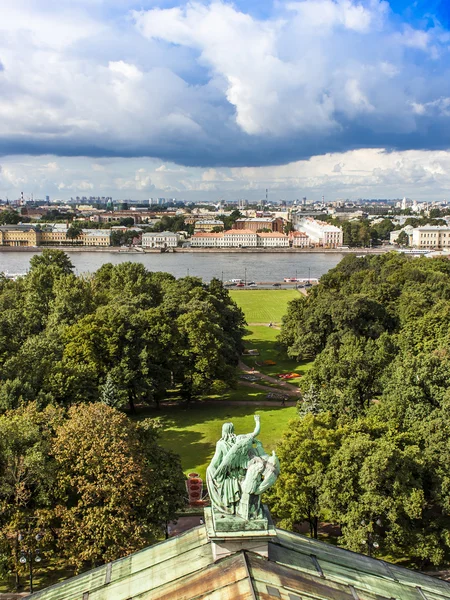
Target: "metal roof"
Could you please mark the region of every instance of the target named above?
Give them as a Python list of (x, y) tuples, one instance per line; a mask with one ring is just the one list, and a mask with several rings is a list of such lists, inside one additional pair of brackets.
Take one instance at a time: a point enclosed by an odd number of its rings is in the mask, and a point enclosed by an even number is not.
[(248, 551), (240, 551), (214, 563), (211, 548), (204, 525), (185, 533), (36, 593), (29, 597), (35, 600), (256, 600), (450, 600), (450, 584), (444, 581), (299, 535), (276, 529), (277, 536), (269, 544), (269, 560)]

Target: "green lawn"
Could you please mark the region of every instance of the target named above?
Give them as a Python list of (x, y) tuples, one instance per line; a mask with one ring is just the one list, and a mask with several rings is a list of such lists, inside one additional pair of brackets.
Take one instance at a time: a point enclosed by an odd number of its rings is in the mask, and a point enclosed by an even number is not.
[(244, 312), (247, 323), (281, 323), (282, 318), (287, 310), (288, 302), (299, 297), (299, 292), (295, 290), (230, 290), (230, 294), (232, 298)]
[(163, 424), (163, 430), (161, 436), (161, 445), (180, 454), (184, 473), (197, 472), (204, 479), (206, 468), (214, 453), (216, 443), (221, 436), (221, 429), (224, 422), (230, 421), (234, 423), (236, 434), (250, 433), (255, 427), (253, 415), (258, 413), (261, 417), (261, 432), (259, 438), (267, 451), (273, 450), (287, 427), (287, 423), (296, 416), (296, 407), (283, 408), (243, 406), (197, 405), (186, 408), (179, 406), (170, 407), (159, 410), (147, 409), (139, 414), (137, 418), (152, 417), (161, 417)]
[[(259, 350), (259, 356), (242, 356), (244, 363), (251, 367), (253, 366), (263, 373), (271, 376), (275, 376), (280, 373), (295, 372), (299, 373), (303, 375), (312, 367), (313, 361), (304, 361), (298, 362), (288, 357), (284, 349), (280, 348), (275, 340), (279, 334), (279, 330), (264, 326), (251, 326), (247, 329), (248, 333), (244, 339), (246, 348)], [(272, 366), (259, 366), (255, 363), (261, 363), (265, 360), (272, 360), (277, 364)], [(301, 378), (289, 381), (294, 385), (299, 385)]]

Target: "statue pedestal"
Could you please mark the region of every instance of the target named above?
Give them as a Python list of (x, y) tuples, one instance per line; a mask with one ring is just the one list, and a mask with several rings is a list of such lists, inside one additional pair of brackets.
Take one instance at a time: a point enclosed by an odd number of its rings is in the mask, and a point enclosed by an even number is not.
[(276, 532), (268, 510), (266, 506), (263, 506), (264, 518), (246, 521), (239, 517), (231, 515), (223, 515), (225, 518), (210, 507), (204, 509), (207, 534), (211, 542), (214, 562), (229, 555), (243, 550), (247, 550), (268, 558), (268, 545), (269, 541), (276, 537)]

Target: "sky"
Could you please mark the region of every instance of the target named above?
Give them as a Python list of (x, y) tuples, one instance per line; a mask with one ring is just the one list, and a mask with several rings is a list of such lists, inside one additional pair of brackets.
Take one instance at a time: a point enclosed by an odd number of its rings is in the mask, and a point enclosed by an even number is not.
[(406, 196), (426, 201), (450, 198), (450, 2), (446, 0), (293, 0), (180, 1), (172, 0), (17, 0), (0, 3), (0, 198), (35, 197), (68, 198), (79, 195), (111, 195), (116, 198), (175, 197), (188, 200), (261, 199), (268, 187), (270, 199), (321, 198), (396, 198)]

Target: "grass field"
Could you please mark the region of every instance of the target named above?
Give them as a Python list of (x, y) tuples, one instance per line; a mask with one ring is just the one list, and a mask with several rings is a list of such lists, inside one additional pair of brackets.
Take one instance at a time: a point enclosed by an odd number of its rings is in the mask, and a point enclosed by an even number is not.
[(273, 450), (280, 439), (287, 426), (288, 422), (296, 416), (296, 407), (281, 408), (244, 406), (196, 405), (188, 408), (176, 406), (159, 410), (148, 409), (139, 414), (138, 418), (151, 417), (161, 417), (164, 427), (161, 436), (161, 445), (181, 455), (182, 465), (185, 473), (196, 472), (204, 479), (206, 470), (215, 450), (215, 445), (221, 436), (221, 429), (224, 422), (230, 421), (234, 423), (236, 434), (250, 433), (255, 427), (253, 415), (258, 413), (261, 417), (261, 432), (259, 438), (267, 451)]
[(300, 296), (299, 292), (295, 290), (275, 290), (230, 290), (230, 294), (233, 299), (243, 311), (246, 319), (248, 323), (281, 323), (282, 318), (287, 310), (288, 302)]
[[(244, 339), (246, 348), (259, 350), (259, 356), (242, 356), (243, 363), (255, 368), (266, 375), (275, 376), (281, 373), (296, 372), (305, 375), (308, 370), (312, 367), (313, 361), (304, 361), (298, 362), (288, 357), (284, 349), (278, 345), (276, 339), (279, 334), (279, 330), (263, 326), (251, 326), (247, 329), (248, 333)], [(277, 364), (271, 366), (259, 365), (255, 363), (261, 363), (265, 360), (272, 360)], [(301, 378), (289, 380), (290, 384), (298, 386), (301, 381)]]

